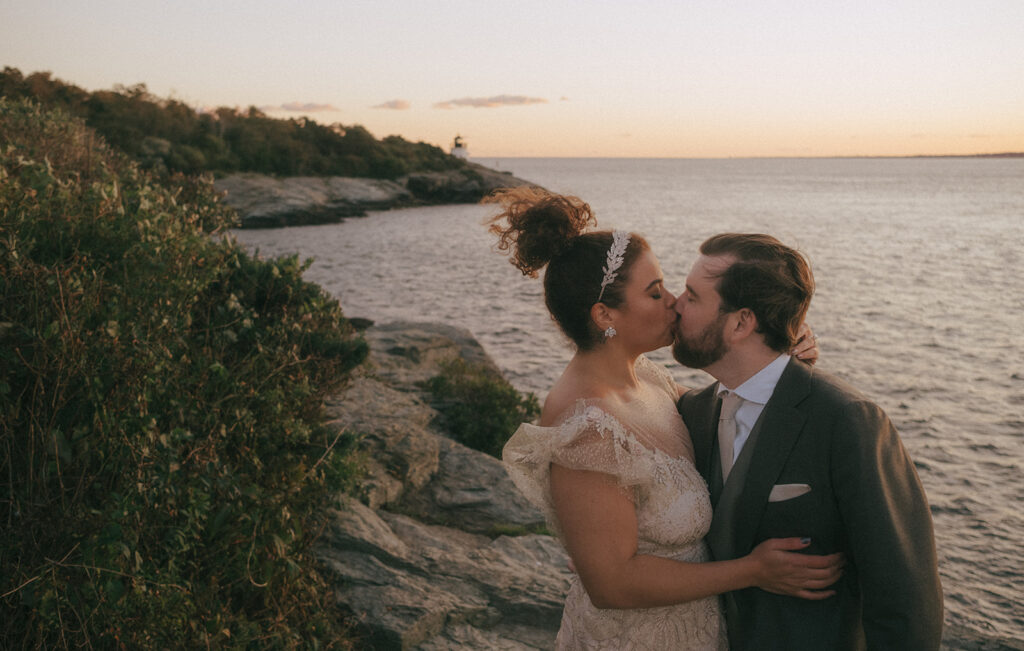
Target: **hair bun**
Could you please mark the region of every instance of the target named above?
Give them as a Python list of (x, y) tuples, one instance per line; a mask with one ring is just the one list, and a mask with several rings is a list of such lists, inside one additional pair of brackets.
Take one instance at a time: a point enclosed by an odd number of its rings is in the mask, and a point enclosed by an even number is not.
[(574, 238), (582, 234), (589, 225), (596, 225), (596, 220), (588, 204), (577, 197), (554, 194), (536, 187), (522, 187), (497, 191), (485, 199), (484, 203), (498, 203), (503, 207), (502, 212), (489, 220), (491, 232), (499, 236), (497, 247), (501, 252), (513, 251), (510, 260), (526, 276), (536, 277), (538, 271), (570, 246)]

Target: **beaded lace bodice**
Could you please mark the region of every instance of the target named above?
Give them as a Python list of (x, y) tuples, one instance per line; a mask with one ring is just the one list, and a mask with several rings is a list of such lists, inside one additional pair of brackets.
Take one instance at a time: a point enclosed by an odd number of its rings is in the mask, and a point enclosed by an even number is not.
[[(704, 562), (710, 559), (703, 539), (710, 525), (712, 513), (706, 484), (694, 467), (688, 432), (676, 410), (674, 384), (665, 370), (641, 356), (635, 368), (643, 386), (638, 398), (625, 402), (581, 398), (549, 428), (523, 423), (506, 445), (502, 456), (511, 478), (528, 499), (542, 509), (551, 528), (561, 537), (550, 494), (549, 473), (550, 464), (605, 473), (614, 477), (621, 488), (633, 497), (638, 521), (638, 552), (689, 562)], [(593, 606), (578, 579), (574, 578), (567, 599), (558, 640), (559, 648), (614, 649), (725, 649), (726, 642), (717, 597), (672, 606), (629, 610), (602, 610)]]

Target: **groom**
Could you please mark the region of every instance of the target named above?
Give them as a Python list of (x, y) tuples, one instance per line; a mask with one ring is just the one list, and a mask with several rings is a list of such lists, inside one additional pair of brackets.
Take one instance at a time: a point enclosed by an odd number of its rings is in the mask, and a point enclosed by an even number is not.
[(930, 511), (913, 464), (885, 412), (843, 382), (787, 356), (809, 306), (815, 282), (804, 256), (768, 235), (721, 234), (704, 241), (676, 308), (679, 316), (673, 353), (680, 363), (709, 372), (718, 382), (702, 390), (685, 393), (677, 406), (692, 435), (697, 467), (710, 486), (714, 517), (707, 539), (716, 560), (740, 558), (768, 537), (809, 537), (809, 554), (846, 553), (844, 575), (832, 588), (837, 594), (824, 600), (804, 600), (750, 588), (723, 595), (731, 651), (866, 649), (919, 650), (939, 649), (942, 624), (942, 599)]

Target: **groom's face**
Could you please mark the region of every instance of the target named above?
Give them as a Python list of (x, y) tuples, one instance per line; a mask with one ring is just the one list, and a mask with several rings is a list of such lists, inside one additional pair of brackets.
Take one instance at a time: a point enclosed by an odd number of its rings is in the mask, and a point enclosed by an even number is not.
[(693, 368), (705, 368), (721, 359), (728, 350), (724, 337), (724, 331), (729, 314), (721, 312), (721, 299), (716, 289), (718, 276), (734, 261), (731, 257), (715, 256), (701, 256), (694, 264), (686, 282), (686, 289), (676, 300), (676, 311), (679, 316), (674, 334), (673, 355), (681, 364)]

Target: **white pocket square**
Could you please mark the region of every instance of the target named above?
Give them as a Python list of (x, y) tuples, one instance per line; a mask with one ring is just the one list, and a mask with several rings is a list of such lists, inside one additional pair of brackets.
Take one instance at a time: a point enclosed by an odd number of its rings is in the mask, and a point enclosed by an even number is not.
[(812, 490), (810, 486), (806, 484), (777, 484), (772, 488), (767, 502), (779, 502), (792, 499), (808, 493)]

